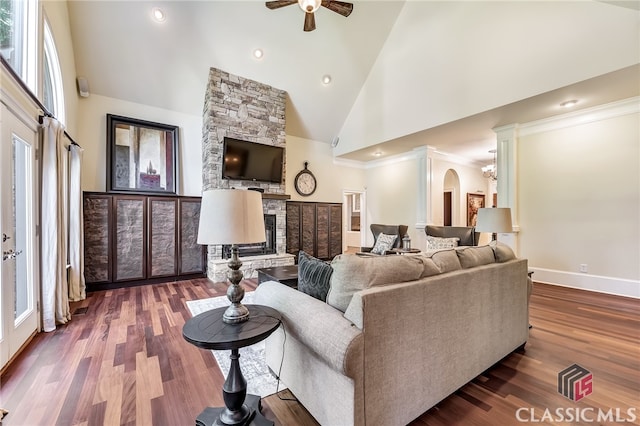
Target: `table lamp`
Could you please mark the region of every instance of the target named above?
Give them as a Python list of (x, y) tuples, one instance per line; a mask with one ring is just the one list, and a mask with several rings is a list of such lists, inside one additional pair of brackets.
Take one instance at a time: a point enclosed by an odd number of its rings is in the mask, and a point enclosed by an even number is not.
[(261, 193), (256, 191), (231, 189), (215, 189), (204, 191), (202, 196), (197, 243), (204, 245), (231, 244), (231, 257), (228, 263), (229, 271), (227, 276), (230, 283), (227, 292), (227, 296), (231, 304), (224, 313), (223, 318), (224, 323), (235, 324), (249, 320), (249, 311), (241, 302), (244, 296), (244, 290), (239, 284), (244, 275), (240, 269), (242, 265), (238, 255), (238, 244), (254, 243), (266, 241)]
[(497, 240), (497, 233), (509, 233), (513, 232), (510, 208), (479, 208), (478, 211), (476, 227), (475, 228), (476, 232), (488, 232), (492, 233), (492, 240)]

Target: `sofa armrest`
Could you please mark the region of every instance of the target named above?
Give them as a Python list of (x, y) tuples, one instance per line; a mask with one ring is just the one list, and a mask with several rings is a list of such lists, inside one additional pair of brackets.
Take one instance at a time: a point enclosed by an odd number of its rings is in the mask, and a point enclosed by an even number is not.
[(283, 323), (287, 334), (301, 342), (309, 348), (335, 370), (350, 377), (362, 367), (356, 364), (362, 360), (361, 353), (363, 349), (362, 331), (356, 327), (344, 317), (343, 313), (321, 301), (280, 283), (273, 281), (269, 281), (260, 284), (255, 291), (254, 300), (256, 304), (266, 305), (279, 311), (283, 318)]

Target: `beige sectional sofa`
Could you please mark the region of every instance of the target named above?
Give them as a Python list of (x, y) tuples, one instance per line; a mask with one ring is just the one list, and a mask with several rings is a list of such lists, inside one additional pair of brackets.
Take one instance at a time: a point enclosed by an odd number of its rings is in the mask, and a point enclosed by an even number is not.
[(280, 374), (282, 380), (320, 424), (329, 426), (348, 425), (404, 425), (414, 419), (513, 351), (524, 346), (528, 337), (528, 297), (530, 285), (527, 275), (527, 260), (515, 258), (510, 248), (498, 243), (492, 246), (468, 247), (409, 256), (360, 257), (355, 255), (340, 255), (332, 261), (331, 285), (326, 303), (277, 282), (261, 283), (255, 293), (255, 303), (271, 306), (282, 314), (284, 326), (266, 340), (267, 362), (272, 371)]

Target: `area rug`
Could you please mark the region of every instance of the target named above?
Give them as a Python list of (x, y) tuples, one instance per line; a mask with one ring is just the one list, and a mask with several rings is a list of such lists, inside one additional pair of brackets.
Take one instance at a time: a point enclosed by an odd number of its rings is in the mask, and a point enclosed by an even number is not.
[[(279, 386), (274, 376), (270, 373), (266, 364), (265, 351), (265, 343), (262, 341), (250, 346), (239, 349), (240, 359), (239, 359), (241, 370), (247, 382), (247, 393), (265, 397), (287, 388), (280, 380)], [(186, 303), (188, 308), (193, 316), (209, 310), (229, 305), (230, 303), (226, 296), (188, 301)], [(230, 366), (230, 351), (221, 351), (211, 350), (225, 378), (227, 377)], [(253, 299), (253, 292), (246, 292), (242, 302), (246, 304), (251, 304)]]

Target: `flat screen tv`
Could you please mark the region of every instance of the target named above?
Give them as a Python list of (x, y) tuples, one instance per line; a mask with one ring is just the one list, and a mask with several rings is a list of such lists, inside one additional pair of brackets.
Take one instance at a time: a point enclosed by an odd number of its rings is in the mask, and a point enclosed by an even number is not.
[(281, 183), (282, 179), (282, 174), (284, 154), (284, 148), (225, 137), (224, 143), (222, 175), (223, 179), (245, 180), (264, 182)]

